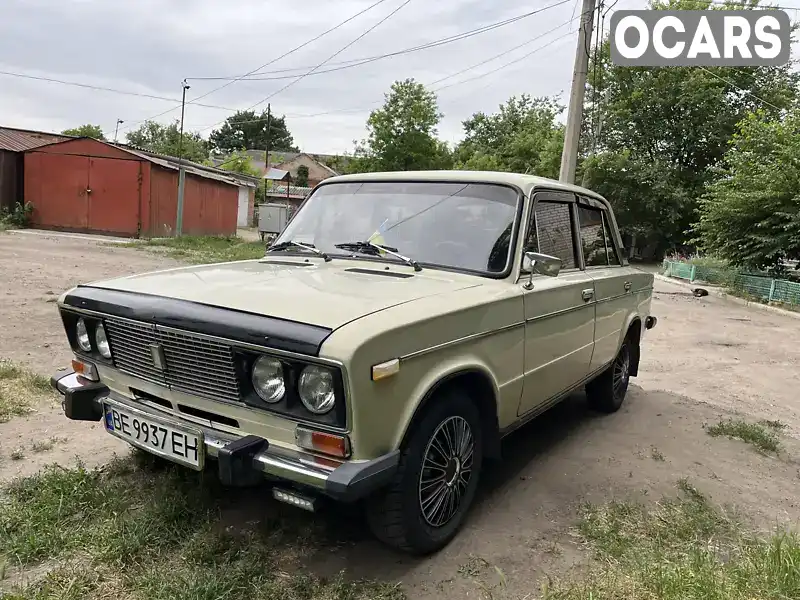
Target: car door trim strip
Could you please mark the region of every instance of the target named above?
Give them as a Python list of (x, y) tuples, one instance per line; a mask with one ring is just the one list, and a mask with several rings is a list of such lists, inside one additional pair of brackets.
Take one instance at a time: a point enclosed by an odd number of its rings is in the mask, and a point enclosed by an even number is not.
[(491, 330), (480, 332), (438, 344), (422, 349), (414, 351), (398, 357), (400, 361), (407, 360), (421, 356), (440, 350), (471, 341), (504, 332), (523, 326), (526, 322), (520, 321)]

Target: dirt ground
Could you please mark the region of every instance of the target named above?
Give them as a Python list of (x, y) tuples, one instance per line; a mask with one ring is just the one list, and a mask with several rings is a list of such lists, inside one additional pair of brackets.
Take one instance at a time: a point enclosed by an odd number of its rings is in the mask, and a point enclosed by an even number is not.
[[(337, 508), (307, 519), (325, 519), (335, 541), (308, 559), (308, 569), (329, 576), (345, 569), (350, 577), (401, 581), (411, 598), (535, 598), (543, 577), (582, 568), (590, 558), (571, 532), (581, 503), (635, 498), (654, 499), (674, 492), (675, 481), (684, 476), (719, 504), (733, 503), (760, 528), (800, 523), (800, 400), (797, 395), (800, 361), (800, 321), (742, 306), (714, 297), (694, 298), (681, 286), (656, 280), (652, 312), (660, 319), (657, 327), (646, 334), (639, 377), (634, 380), (623, 409), (615, 415), (601, 416), (586, 410), (582, 393), (574, 396), (504, 442), (505, 461), (485, 475), (479, 500), (460, 536), (439, 554), (420, 560), (397, 555), (370, 539), (358, 510)], [(70, 356), (52, 298), (75, 283), (175, 264), (132, 249), (106, 247), (86, 238), (14, 233), (0, 235), (0, 288), (6, 300), (0, 304), (0, 354), (45, 374), (69, 362)], [(34, 471), (47, 463), (73, 464), (75, 456), (93, 465), (126, 448), (95, 426), (68, 422), (56, 407), (42, 407), (35, 415), (0, 424), (0, 480)], [(735, 413), (750, 420), (773, 419), (787, 424), (779, 457), (762, 455), (740, 442), (707, 436), (702, 426)], [(222, 517), (233, 525), (268, 517), (277, 507), (259, 496), (243, 492), (241, 506)], [(16, 461), (10, 459), (10, 450), (54, 434), (62, 440), (53, 450)]]

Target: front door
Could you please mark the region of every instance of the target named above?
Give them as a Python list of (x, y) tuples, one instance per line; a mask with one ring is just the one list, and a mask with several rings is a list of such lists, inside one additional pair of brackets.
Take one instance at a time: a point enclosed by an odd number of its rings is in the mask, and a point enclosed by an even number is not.
[[(518, 413), (522, 415), (546, 407), (549, 402), (582, 381), (588, 374), (593, 352), (595, 319), (594, 286), (592, 278), (580, 269), (576, 256), (574, 217), (575, 207), (571, 196), (558, 195), (541, 192), (536, 194), (526, 237), (524, 251), (535, 251), (562, 259), (562, 270), (556, 278), (536, 274), (531, 278), (532, 288), (524, 291), (525, 339), (523, 393)], [(528, 281), (529, 275), (523, 272), (520, 282)]]

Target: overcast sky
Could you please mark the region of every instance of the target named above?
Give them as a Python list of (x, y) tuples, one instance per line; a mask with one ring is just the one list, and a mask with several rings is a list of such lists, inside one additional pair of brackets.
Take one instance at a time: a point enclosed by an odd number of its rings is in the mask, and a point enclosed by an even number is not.
[[(0, 0), (0, 70), (9, 71), (179, 99), (181, 79), (190, 78), (189, 100), (226, 82), (191, 80), (203, 76), (235, 76), (251, 71), (369, 6), (377, 0), (135, 0)], [(476, 111), (493, 111), (510, 96), (523, 93), (567, 97), (572, 73), (579, 0), (567, 0), (563, 4), (493, 31), (439, 47), (377, 61), (364, 66), (308, 77), (270, 99), (274, 113), (285, 114), (296, 144), (305, 152), (338, 153), (352, 150), (353, 140), (365, 137), (364, 124), (370, 110), (378, 106), (392, 81), (412, 77), (427, 85), (562, 26), (556, 30), (504, 56), (434, 85), (444, 117), (439, 135), (453, 143), (462, 136), (461, 122)], [(89, 122), (99, 124), (111, 138), (117, 118), (124, 120), (119, 139), (124, 141), (124, 129), (171, 108), (175, 109), (157, 119), (165, 123), (180, 116), (179, 104), (0, 75), (0, 125), (56, 131)], [(331, 64), (396, 51), (481, 27), (564, 0), (411, 0), (393, 16), (331, 60)], [(302, 73), (329, 57), (401, 5), (405, 0), (386, 1), (317, 41), (265, 68), (264, 76)], [(249, 108), (293, 79), (265, 81), (238, 81), (198, 101), (233, 109)], [(204, 135), (233, 111), (187, 105), (185, 126)], [(642, 8), (645, 0), (619, 0), (615, 8)], [(553, 43), (506, 68), (495, 70), (549, 42)]]

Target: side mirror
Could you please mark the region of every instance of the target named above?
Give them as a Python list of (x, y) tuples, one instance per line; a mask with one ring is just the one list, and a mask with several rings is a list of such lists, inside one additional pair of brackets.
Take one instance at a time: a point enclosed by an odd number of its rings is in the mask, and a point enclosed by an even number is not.
[(559, 273), (562, 266), (562, 259), (544, 254), (533, 252), (525, 252), (523, 259), (523, 267), (530, 270), (530, 276), (527, 282), (522, 286), (526, 289), (533, 289), (533, 284), (532, 279), (534, 274), (544, 275), (551, 277), (556, 277)]

